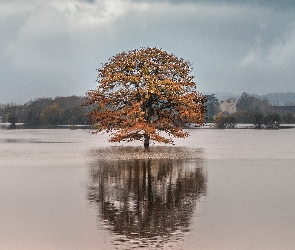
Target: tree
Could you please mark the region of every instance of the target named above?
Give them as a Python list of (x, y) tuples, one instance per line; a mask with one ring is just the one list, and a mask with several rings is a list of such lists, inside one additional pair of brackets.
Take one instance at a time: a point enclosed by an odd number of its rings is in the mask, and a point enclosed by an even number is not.
[(27, 110), (25, 117), (24, 122), (26, 125), (27, 126), (31, 126), (33, 127), (41, 124), (40, 114), (39, 113), (35, 113), (33, 110), (29, 109), (30, 110)]
[(253, 115), (253, 123), (255, 127), (255, 128), (260, 129), (262, 128), (262, 124), (264, 123), (264, 115), (260, 112), (255, 112)]
[(227, 118), (227, 127), (230, 128), (235, 128), (237, 121), (236, 115), (235, 117), (234, 114), (230, 114)]
[(226, 128), (227, 125), (226, 116), (224, 116), (220, 111), (214, 118), (213, 123), (216, 129), (217, 128), (222, 129)]
[(62, 112), (63, 112), (58, 105), (58, 104), (55, 103), (49, 106), (46, 106), (40, 116), (41, 120), (44, 125), (56, 125), (60, 124)]
[(2, 122), (6, 122), (11, 123), (11, 126), (10, 126), (12, 129), (16, 127), (16, 123), (18, 122), (19, 110), (19, 106), (13, 103), (8, 103), (2, 107), (2, 119), (1, 117)]
[(62, 115), (61, 123), (67, 125), (85, 125), (87, 124), (87, 120), (83, 109), (85, 107), (81, 107), (77, 106), (78, 107), (74, 107), (66, 109), (65, 109)]
[[(25, 109), (24, 124), (25, 122), (26, 126), (35, 127), (41, 125), (43, 125), (43, 123), (41, 119), (41, 115), (45, 108), (53, 104), (53, 102), (52, 98), (39, 98), (25, 103)], [(44, 113), (43, 115), (43, 121), (44, 119)]]
[(254, 111), (249, 111), (241, 110), (243, 111), (238, 111), (234, 113), (234, 115), (237, 119), (237, 122), (240, 123), (246, 123), (250, 124), (253, 123), (253, 113), (257, 113)]
[(227, 116), (220, 112), (214, 117), (213, 122), (215, 128), (223, 129), (228, 128), (235, 128), (236, 122), (237, 124), (237, 119), (235, 115), (232, 114)]
[[(81, 125), (87, 124), (86, 114), (88, 113), (87, 107), (82, 106), (85, 102), (85, 97), (71, 96), (66, 97), (44, 98), (39, 98), (32, 101), (28, 102), (23, 105), (23, 113), (22, 111), (23, 122), (27, 125), (25, 126), (33, 127), (45, 125), (67, 124), (83, 124)], [(55, 116), (51, 111), (55, 110)], [(54, 119), (52, 115), (56, 117)], [(42, 119), (40, 118), (42, 114)], [(49, 115), (51, 117), (49, 120)]]
[(287, 113), (283, 115), (282, 116), (282, 122), (288, 124), (294, 124), (295, 122), (295, 118), (293, 114), (291, 113)]
[(215, 115), (218, 113), (220, 104), (219, 100), (215, 97), (215, 94), (211, 94), (209, 95), (205, 95), (206, 100), (205, 107), (206, 105), (207, 115), (207, 121), (212, 121)]
[[(196, 91), (196, 86), (191, 75), (191, 64), (183, 59), (181, 59), (160, 49), (154, 48), (142, 48), (126, 52), (123, 52), (113, 57), (98, 70), (98, 86), (96, 90), (88, 91), (86, 105), (90, 105), (96, 107), (89, 114), (89, 118), (93, 124), (97, 123), (99, 127), (98, 132), (105, 131), (112, 134), (109, 141), (114, 142), (140, 140), (144, 140), (144, 146), (149, 146), (150, 140), (166, 143), (173, 143), (172, 137), (178, 137), (183, 138), (190, 135), (181, 129), (189, 123), (203, 124), (206, 110), (204, 106), (205, 98)], [(165, 132), (170, 138), (165, 137), (162, 132)]]
[(281, 123), (280, 116), (278, 114), (274, 113), (270, 114), (267, 114), (264, 118), (264, 124), (267, 129), (278, 129), (280, 126), (280, 121)]
[(272, 106), (271, 106), (266, 98), (264, 98), (261, 100), (247, 93), (243, 92), (241, 96), (237, 102), (237, 110), (240, 111), (252, 111), (261, 112), (264, 114), (270, 113), (274, 112), (274, 110)]

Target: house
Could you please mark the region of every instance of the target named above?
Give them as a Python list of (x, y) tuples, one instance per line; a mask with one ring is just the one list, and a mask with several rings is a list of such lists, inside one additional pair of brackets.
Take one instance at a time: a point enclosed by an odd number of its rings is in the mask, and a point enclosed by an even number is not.
[(237, 109), (235, 100), (231, 99), (227, 99), (229, 100), (221, 101), (220, 105), (220, 109), (222, 113), (232, 114), (233, 113), (237, 112)]

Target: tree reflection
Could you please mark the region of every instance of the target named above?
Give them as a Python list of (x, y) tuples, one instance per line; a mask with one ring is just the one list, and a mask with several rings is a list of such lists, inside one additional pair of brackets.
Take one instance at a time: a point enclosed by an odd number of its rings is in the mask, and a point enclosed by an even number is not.
[[(115, 148), (107, 152), (107, 156), (112, 154), (113, 158), (120, 157), (114, 160), (106, 159), (106, 151), (94, 152), (101, 157), (91, 165), (91, 183), (89, 186), (88, 199), (98, 204), (100, 220), (106, 222), (113, 232), (117, 234), (126, 236), (130, 239), (161, 237), (167, 238), (177, 231), (182, 232), (187, 231), (189, 226), (190, 220), (194, 213), (197, 200), (206, 193), (206, 177), (203, 172), (202, 165), (202, 159), (197, 157), (190, 151), (188, 155), (182, 148), (173, 148), (172, 152), (165, 147), (156, 148), (154, 152), (139, 151), (135, 148)], [(130, 152), (134, 153), (132, 157), (128, 157)]]

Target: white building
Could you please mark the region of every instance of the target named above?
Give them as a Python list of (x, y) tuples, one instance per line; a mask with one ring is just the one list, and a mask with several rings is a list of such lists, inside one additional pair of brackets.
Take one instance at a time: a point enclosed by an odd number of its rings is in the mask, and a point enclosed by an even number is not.
[(228, 99), (230, 100), (221, 101), (220, 106), (221, 113), (222, 112), (227, 112), (229, 114), (235, 113), (237, 111), (236, 102), (232, 99)]

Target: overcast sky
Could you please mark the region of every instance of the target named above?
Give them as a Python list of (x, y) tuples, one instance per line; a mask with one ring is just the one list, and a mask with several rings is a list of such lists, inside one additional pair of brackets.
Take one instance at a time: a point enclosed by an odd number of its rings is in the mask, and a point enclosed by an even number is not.
[(96, 87), (96, 69), (114, 55), (123, 51), (143, 47), (157, 47), (190, 61), (194, 68), (193, 73), (199, 91), (203, 93), (213, 93), (222, 91), (240, 94), (245, 91), (254, 94), (264, 94), (272, 92), (295, 92), (295, 0), (277, 0), (181, 0), (160, 1), (151, 0), (0, 0), (0, 103), (12, 102), (23, 103), (35, 98), (76, 95), (84, 95), (86, 91)]

